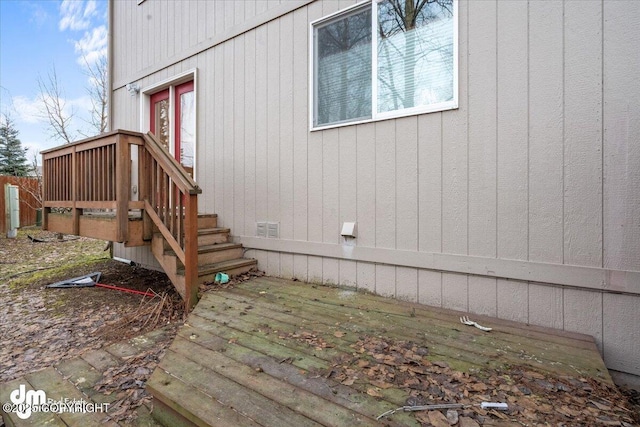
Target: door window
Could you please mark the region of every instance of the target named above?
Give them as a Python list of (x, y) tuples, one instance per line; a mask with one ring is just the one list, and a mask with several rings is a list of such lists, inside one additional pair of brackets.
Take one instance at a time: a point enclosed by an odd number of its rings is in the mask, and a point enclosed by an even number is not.
[(190, 81), (179, 85), (176, 85), (150, 95), (150, 130), (158, 139), (161, 145), (167, 149), (192, 177), (195, 164), (195, 136), (196, 122), (195, 103), (194, 82)]

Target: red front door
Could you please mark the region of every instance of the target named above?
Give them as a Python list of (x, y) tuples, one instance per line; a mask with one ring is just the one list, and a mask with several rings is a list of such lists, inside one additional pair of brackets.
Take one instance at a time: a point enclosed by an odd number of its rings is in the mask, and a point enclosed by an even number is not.
[[(175, 159), (182, 165), (189, 174), (193, 177), (195, 146), (195, 103), (194, 82), (190, 81), (164, 90), (150, 96), (150, 129), (156, 136), (164, 147), (169, 151), (172, 146)], [(171, 101), (175, 104), (173, 108), (174, 114), (171, 118)], [(174, 122), (174, 135), (172, 138), (172, 118)], [(173, 93), (173, 99), (169, 96)]]

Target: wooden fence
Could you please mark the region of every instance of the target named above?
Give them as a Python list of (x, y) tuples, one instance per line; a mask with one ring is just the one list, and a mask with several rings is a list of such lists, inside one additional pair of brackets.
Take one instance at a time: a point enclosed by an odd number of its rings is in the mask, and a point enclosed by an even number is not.
[(33, 195), (37, 192), (38, 182), (37, 178), (31, 178), (8, 176), (0, 176), (0, 233), (5, 237), (7, 232), (4, 187), (6, 183), (19, 186), (20, 207), (20, 226), (23, 227), (36, 224), (36, 219), (37, 215), (36, 210), (41, 207), (38, 201)]

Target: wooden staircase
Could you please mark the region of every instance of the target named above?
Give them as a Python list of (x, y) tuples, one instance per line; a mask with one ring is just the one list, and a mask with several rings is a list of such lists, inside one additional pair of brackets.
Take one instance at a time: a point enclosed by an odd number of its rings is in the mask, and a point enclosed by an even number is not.
[[(243, 248), (241, 244), (230, 242), (230, 229), (217, 227), (217, 214), (199, 214), (197, 221), (198, 227), (197, 240), (198, 244), (197, 255), (197, 283), (213, 282), (216, 274), (221, 272), (231, 276), (244, 273), (251, 270), (257, 266), (257, 260), (243, 258)], [(185, 277), (185, 267), (167, 241), (160, 232), (155, 232), (152, 237), (151, 248), (152, 252), (173, 284), (182, 295), (186, 294)]]
[[(43, 229), (57, 232), (101, 239), (122, 243), (127, 247), (148, 245), (186, 303), (187, 310), (193, 309), (197, 301), (198, 285), (214, 279), (217, 272), (224, 272), (230, 276), (248, 271), (256, 266), (256, 260), (243, 258), (243, 247), (229, 241), (230, 229), (218, 227), (216, 215), (198, 215), (198, 196), (202, 190), (187, 171), (159, 143), (154, 135), (122, 130), (110, 132), (43, 152)], [(132, 200), (133, 167), (137, 167), (138, 200)], [(85, 213), (97, 209), (105, 213), (99, 217)], [(137, 162), (132, 161), (133, 146), (137, 152)]]

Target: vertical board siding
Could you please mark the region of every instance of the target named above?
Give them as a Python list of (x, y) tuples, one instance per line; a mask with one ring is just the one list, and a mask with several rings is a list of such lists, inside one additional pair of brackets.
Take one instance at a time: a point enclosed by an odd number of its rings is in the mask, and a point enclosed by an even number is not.
[(257, 188), (256, 165), (257, 158), (256, 153), (256, 130), (257, 126), (256, 117), (256, 96), (257, 84), (256, 80), (257, 76), (256, 69), (257, 60), (256, 49), (256, 32), (255, 30), (245, 34), (244, 61), (245, 88), (243, 102), (244, 110), (244, 122), (239, 123), (244, 127), (244, 175), (245, 185), (244, 189), (233, 189), (237, 192), (244, 191), (244, 205), (242, 208), (244, 215), (245, 222), (244, 227), (244, 235), (252, 236), (256, 234), (256, 194)]
[(340, 137), (340, 129), (333, 129), (323, 133), (322, 145), (321, 149), (322, 157), (322, 241), (326, 243), (338, 243), (339, 227), (339, 195), (341, 190), (339, 177)]
[[(141, 86), (150, 85), (197, 66), (198, 70), (198, 181), (204, 192), (198, 201), (202, 211), (219, 213), (219, 223), (241, 238), (255, 236), (255, 221), (279, 222), (281, 239), (308, 243), (310, 249), (345, 244), (339, 232), (344, 221), (357, 221), (356, 246), (422, 253), (426, 266), (434, 253), (469, 257), (640, 271), (640, 124), (639, 83), (640, 2), (552, 0), (540, 3), (515, 0), (459, 1), (458, 41), (459, 107), (455, 110), (309, 132), (309, 23), (354, 3), (350, 1), (316, 1), (142, 79)], [(343, 258), (321, 257), (311, 249), (306, 253), (248, 250), (267, 273), (317, 282), (339, 283), (426, 304), (592, 334), (611, 368), (640, 373), (640, 365), (630, 354), (639, 354), (637, 333), (617, 326), (638, 324), (638, 297), (603, 294), (592, 290), (558, 287), (500, 277), (473, 276), (462, 271), (439, 271), (351, 260), (352, 249), (344, 245)], [(280, 1), (198, 2), (114, 2), (114, 80), (123, 81), (135, 74), (280, 5)], [(114, 128), (139, 129), (139, 100), (118, 87), (113, 94)], [(147, 249), (117, 247), (115, 255), (154, 265)]]
[(640, 145), (637, 140), (640, 133), (640, 83), (637, 70), (640, 70), (640, 56), (637, 51), (640, 44), (640, 33), (637, 29), (640, 22), (640, 2), (606, 2), (604, 6), (604, 76), (603, 122), (604, 132), (604, 190), (604, 221), (603, 264), (608, 268), (627, 270), (640, 270), (640, 169)]
[(418, 128), (417, 132), (418, 140), (417, 148), (418, 152), (418, 251), (438, 253), (442, 251), (442, 155), (443, 151), (442, 142), (442, 112), (433, 114), (418, 116)]
[(231, 228), (234, 224), (235, 215), (234, 208), (234, 201), (235, 191), (226, 191), (226, 189), (235, 188), (235, 172), (234, 147), (239, 144), (235, 144), (235, 104), (240, 101), (236, 98), (234, 82), (237, 78), (236, 71), (234, 65), (234, 47), (237, 42), (238, 44), (240, 39), (236, 38), (224, 44), (220, 48), (222, 59), (222, 95), (220, 104), (222, 108), (222, 138), (217, 141), (222, 147), (222, 158), (216, 163), (222, 174), (222, 208), (217, 210), (221, 217), (223, 226)]
[(459, 34), (458, 47), (460, 52), (458, 65), (459, 71), (458, 85), (459, 89), (459, 108), (442, 115), (442, 193), (441, 197), (442, 203), (442, 245), (441, 252), (448, 253), (467, 254), (468, 248), (468, 130), (469, 96), (468, 83), (470, 74), (468, 56), (469, 42), (472, 38), (470, 32), (468, 2), (460, 2), (458, 7), (459, 13)]
[(564, 262), (568, 264), (593, 266), (599, 268), (602, 264), (602, 36), (602, 2), (593, 0), (566, 1), (564, 17), (565, 39), (564, 76), (564, 219), (565, 223), (564, 236)]
[(281, 93), (279, 80), (280, 72), (280, 20), (267, 23), (267, 67), (266, 72), (267, 96), (266, 135), (267, 187), (267, 217), (268, 221), (280, 222), (282, 213), (280, 207), (280, 168), (286, 165), (280, 165), (280, 110), (282, 106), (280, 98)]
[(395, 181), (396, 185), (396, 249), (418, 251), (418, 203), (419, 199), (418, 190), (418, 123), (416, 117), (408, 117), (396, 121)]
[(529, 171), (529, 260), (553, 263), (562, 263), (564, 250), (563, 185), (563, 113), (564, 109), (563, 84), (563, 1), (550, 1), (548, 2), (529, 2), (529, 72), (528, 76), (529, 96), (528, 112), (529, 124), (529, 149), (528, 153)]
[[(469, 34), (477, 36), (469, 37), (468, 110), (468, 250), (470, 255), (496, 257), (496, 229), (497, 225), (496, 202), (496, 176), (497, 172), (496, 123), (497, 108), (496, 31), (482, 31), (481, 28), (496, 28), (497, 2), (493, 1), (470, 2), (468, 16)], [(445, 174), (449, 173), (445, 168)]]
[(375, 128), (375, 166), (376, 170), (375, 177), (375, 205), (376, 227), (375, 231), (376, 247), (391, 248), (396, 248), (396, 228), (397, 224), (396, 207), (396, 199), (397, 195), (395, 182), (396, 168), (395, 158), (396, 154), (395, 144), (396, 132), (396, 121), (382, 121), (374, 124)]
[(375, 189), (376, 187), (376, 171), (375, 166), (376, 158), (375, 127), (374, 123), (356, 127), (357, 162), (356, 166), (357, 172), (357, 207), (357, 220), (358, 244), (366, 246), (376, 246), (376, 199)]
[(144, 2), (140, 4), (125, 2), (113, 2), (114, 12), (113, 32), (114, 51), (119, 53), (114, 62), (114, 81), (127, 81), (127, 77), (154, 66), (179, 55), (184, 51), (223, 33), (231, 28), (280, 5), (279, 1), (246, 0), (233, 2), (227, 1), (185, 0), (174, 1)]
[[(294, 190), (293, 186), (294, 172), (293, 103), (294, 99), (293, 84), (293, 42), (294, 38), (293, 25), (293, 14), (289, 14), (280, 19), (280, 62), (279, 67), (281, 71), (279, 76), (280, 98), (280, 137), (279, 158), (280, 186), (280, 237), (291, 241), (294, 236)], [(291, 271), (293, 266), (293, 261), (291, 257)]]
[(497, 9), (497, 92), (497, 257), (502, 258), (528, 260), (528, 88), (527, 82), (528, 70), (527, 53), (528, 3), (518, 0), (498, 1)]
[(308, 130), (307, 126), (308, 114), (308, 106), (307, 97), (298, 95), (308, 93), (308, 23), (307, 8), (303, 8), (294, 12), (293, 47), (293, 70), (292, 79), (293, 107), (293, 190), (293, 240), (308, 240), (308, 234), (307, 219), (309, 215), (308, 206), (308, 174), (307, 156), (308, 152)]
[(640, 297), (630, 297), (625, 295), (605, 294), (603, 298), (603, 354), (606, 365), (611, 369), (640, 375), (640, 327)]
[[(251, 228), (245, 231), (245, 178), (246, 174), (245, 167), (245, 120), (244, 116), (245, 110), (245, 98), (244, 89), (246, 85), (245, 79), (247, 78), (244, 66), (245, 57), (244, 53), (245, 43), (244, 34), (236, 38), (234, 45), (234, 72), (232, 81), (234, 84), (234, 100), (233, 119), (234, 127), (233, 160), (234, 164), (233, 173), (234, 182), (233, 203), (233, 213), (232, 234), (246, 235), (251, 233)], [(253, 78), (250, 74), (248, 78)]]

